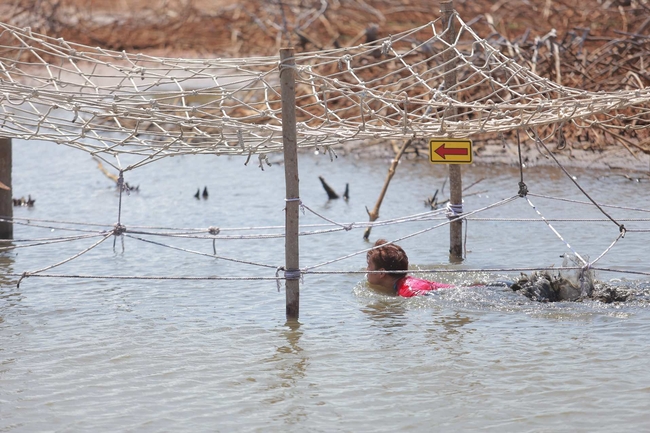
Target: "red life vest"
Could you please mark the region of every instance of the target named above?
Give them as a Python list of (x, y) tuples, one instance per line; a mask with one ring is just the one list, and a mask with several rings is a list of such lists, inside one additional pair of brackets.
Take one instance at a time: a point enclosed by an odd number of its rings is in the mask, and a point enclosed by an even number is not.
[(426, 280), (410, 276), (405, 276), (395, 282), (395, 288), (397, 296), (407, 297), (411, 297), (425, 294), (431, 291), (440, 289), (453, 287), (453, 285), (436, 282)]

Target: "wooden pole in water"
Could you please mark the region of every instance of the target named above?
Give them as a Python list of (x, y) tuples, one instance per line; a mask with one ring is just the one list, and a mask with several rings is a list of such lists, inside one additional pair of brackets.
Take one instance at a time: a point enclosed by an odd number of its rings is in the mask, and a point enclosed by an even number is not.
[(286, 194), (285, 223), (285, 261), (286, 295), (286, 315), (287, 321), (296, 321), (299, 316), (299, 285), (300, 279), (299, 256), (299, 210), (300, 202), (296, 132), (295, 81), (294, 68), (295, 70), (294, 48), (282, 48), (280, 52), (281, 63), (280, 70), (282, 108), (282, 123), (284, 158)]
[(0, 217), (9, 221), (5, 222), (0, 222), (0, 239), (13, 239), (13, 223), (10, 221), (13, 217), (12, 184), (12, 143), (10, 138), (0, 138)]
[[(463, 260), (462, 220), (455, 220), (450, 223), (450, 262), (457, 263)], [(450, 191), (450, 205), (462, 208), (462, 181), (460, 164), (450, 164), (449, 169)], [(448, 30), (443, 37), (450, 45), (454, 44), (457, 34), (453, 19), (454, 8), (453, 5), (453, 0), (447, 0), (440, 3), (441, 7), (442, 21), (443, 27)], [(445, 91), (451, 94), (450, 90), (457, 85), (457, 76), (455, 70), (456, 65), (455, 54), (450, 50), (443, 51), (443, 59), (445, 63), (444, 71), (445, 71), (444, 81)], [(450, 114), (455, 117), (457, 113), (457, 108), (453, 106), (450, 110)]]

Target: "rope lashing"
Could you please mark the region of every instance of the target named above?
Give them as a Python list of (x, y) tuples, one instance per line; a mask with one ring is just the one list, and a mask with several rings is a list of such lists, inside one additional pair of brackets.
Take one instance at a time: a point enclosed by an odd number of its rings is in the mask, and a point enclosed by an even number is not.
[(520, 177), (520, 181), (518, 184), (519, 188), (518, 195), (521, 197), (525, 197), (528, 193), (528, 188), (524, 182), (523, 175), (523, 164), (521, 150), (521, 146), (520, 139), (519, 130), (517, 130), (517, 141), (519, 161)]
[(284, 279), (287, 280), (302, 280), (302, 272), (300, 269), (288, 270), (283, 266), (281, 266), (276, 268), (275, 276), (277, 285), (277, 289), (280, 293), (281, 284), (280, 280), (283, 278), (279, 276), (279, 272), (284, 272)]
[[(113, 250), (115, 253), (115, 249), (117, 237), (123, 235), (126, 229), (121, 223), (122, 196), (122, 193), (125, 188), (125, 184), (123, 174), (123, 170), (120, 170), (117, 182), (117, 186), (119, 191), (118, 214), (118, 218), (113, 230), (114, 237)], [(122, 236), (122, 252), (124, 252), (124, 239)]]
[(285, 269), (284, 273), (286, 281), (287, 280), (297, 280), (301, 279), (302, 274), (300, 269), (287, 270)]
[[(299, 197), (297, 198), (285, 198), (285, 202), (299, 202), (299, 206), (304, 216), (305, 214), (305, 206), (302, 202), (300, 198)], [(286, 206), (285, 209), (286, 211)]]
[[(210, 226), (208, 229), (209, 234), (215, 236), (219, 234), (220, 232), (220, 228), (218, 227)], [(216, 257), (217, 252), (216, 251), (216, 239), (213, 239), (213, 252)]]
[(449, 201), (446, 206), (446, 215), (448, 219), (455, 219), (463, 215), (463, 208), (462, 203), (460, 204), (451, 204)]

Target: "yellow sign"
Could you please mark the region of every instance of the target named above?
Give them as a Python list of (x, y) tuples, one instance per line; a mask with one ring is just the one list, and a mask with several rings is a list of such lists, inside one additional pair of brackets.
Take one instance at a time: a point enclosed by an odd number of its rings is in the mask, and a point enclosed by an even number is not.
[(440, 164), (472, 164), (472, 141), (468, 139), (430, 139), (429, 145), (430, 157), (430, 162)]

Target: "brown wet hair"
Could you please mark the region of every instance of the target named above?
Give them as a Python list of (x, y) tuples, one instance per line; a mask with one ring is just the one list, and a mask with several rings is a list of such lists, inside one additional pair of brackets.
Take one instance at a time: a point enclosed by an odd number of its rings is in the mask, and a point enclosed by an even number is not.
[(392, 276), (399, 278), (406, 276), (409, 264), (407, 256), (405, 252), (400, 246), (393, 244), (388, 244), (386, 239), (378, 239), (373, 246), (380, 248), (375, 248), (367, 252), (367, 260), (373, 263), (378, 270), (382, 268), (388, 271), (405, 271), (403, 272), (390, 272)]

